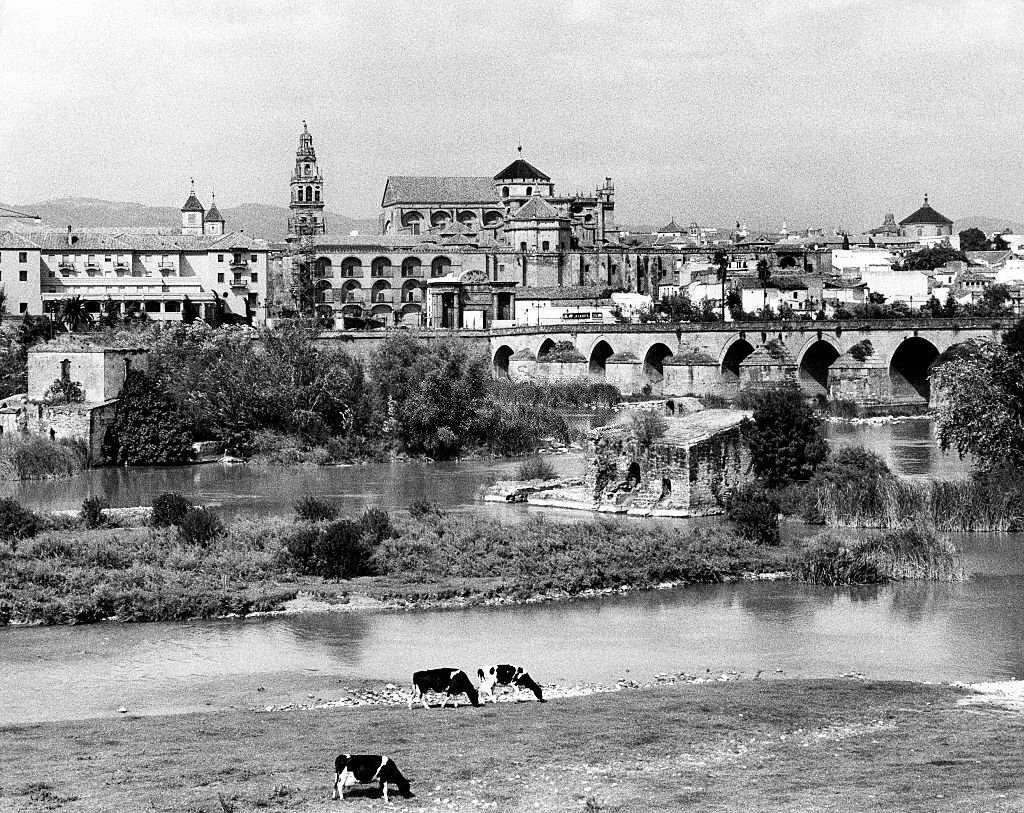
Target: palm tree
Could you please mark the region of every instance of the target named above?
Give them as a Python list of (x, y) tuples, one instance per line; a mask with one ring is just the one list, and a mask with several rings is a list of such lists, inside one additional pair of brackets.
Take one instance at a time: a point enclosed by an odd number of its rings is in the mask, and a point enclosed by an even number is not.
[(92, 322), (92, 316), (86, 309), (86, 305), (79, 294), (60, 301), (58, 313), (58, 319), (66, 328), (70, 332), (74, 332), (83, 326)]
[(722, 251), (717, 251), (714, 255), (713, 260), (714, 264), (718, 266), (718, 273), (721, 284), (721, 316), (723, 323), (725, 322), (726, 300), (726, 286), (727, 272), (729, 261), (728, 255)]
[(763, 290), (763, 311), (767, 310), (767, 284), (771, 276), (771, 268), (769, 262), (763, 258), (757, 262), (757, 275)]

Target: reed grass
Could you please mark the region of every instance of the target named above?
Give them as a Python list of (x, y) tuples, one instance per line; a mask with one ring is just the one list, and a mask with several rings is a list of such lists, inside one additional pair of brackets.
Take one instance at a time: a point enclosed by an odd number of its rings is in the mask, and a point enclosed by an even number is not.
[(810, 498), (824, 524), (889, 529), (895, 529), (911, 526), (926, 526), (941, 532), (1014, 531), (1024, 528), (1024, 493), (1008, 482), (1004, 488), (975, 480), (953, 481), (938, 480), (912, 481), (890, 475), (872, 479), (830, 484), (828, 488), (816, 488)]
[(538, 480), (549, 480), (557, 478), (557, 472), (551, 463), (538, 455), (529, 459), (520, 464), (516, 472), (516, 479), (521, 481)]
[(948, 538), (925, 529), (906, 528), (861, 539), (830, 530), (801, 545), (793, 554), (792, 569), (797, 578), (811, 583), (835, 586), (840, 585), (880, 583), (894, 580), (916, 579), (946, 581), (961, 581), (967, 578), (960, 553)]
[(87, 444), (79, 439), (68, 439), (52, 440), (44, 436), (34, 435), (6, 435), (0, 438), (0, 480), (43, 479), (73, 475), (87, 467), (89, 452)]

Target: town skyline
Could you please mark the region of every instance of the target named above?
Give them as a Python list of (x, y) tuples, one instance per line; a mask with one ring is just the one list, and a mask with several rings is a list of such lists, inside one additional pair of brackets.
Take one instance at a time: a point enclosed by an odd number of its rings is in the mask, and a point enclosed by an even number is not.
[[(286, 205), (290, 160), (304, 118), (317, 139), (328, 209), (356, 219), (375, 217), (388, 175), (489, 175), (508, 163), (522, 143), (524, 157), (552, 177), (560, 193), (592, 189), (610, 175), (618, 191), (617, 221), (655, 226), (671, 217), (727, 227), (742, 220), (753, 229), (804, 226), (865, 228), (916, 210), (926, 192), (937, 209), (955, 218), (982, 215), (1020, 221), (1024, 211), (1013, 181), (1024, 169), (1010, 113), (1024, 100), (1012, 34), (1024, 21), (1020, 4), (953, 2), (932, 6), (862, 2), (777, 3), (755, 12), (736, 6), (701, 15), (690, 7), (576, 2), (545, 12), (531, 2), (476, 18), (458, 3), (450, 15), (418, 16), (401, 4), (389, 15), (343, 3), (300, 11), (263, 4), (180, 4), (161, 10), (115, 3), (98, 6), (14, 1), (0, 4), (0, 83), (8, 89), (8, 113), (0, 127), (0, 154), (8, 171), (0, 180), (0, 201), (22, 204), (72, 196), (173, 206), (193, 176), (204, 199), (214, 190), (222, 206), (249, 203)], [(45, 22), (46, 38), (28, 36)]]

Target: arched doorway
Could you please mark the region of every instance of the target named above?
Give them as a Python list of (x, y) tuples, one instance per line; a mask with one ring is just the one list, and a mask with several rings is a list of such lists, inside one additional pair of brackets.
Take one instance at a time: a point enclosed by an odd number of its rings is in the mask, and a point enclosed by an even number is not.
[(435, 278), (445, 276), (450, 273), (451, 266), (451, 262), (449, 258), (441, 256), (434, 259), (431, 264), (431, 276)]
[(893, 397), (900, 399), (912, 399), (921, 398), (927, 403), (930, 397), (930, 372), (939, 355), (937, 348), (929, 341), (920, 337), (912, 337), (903, 341), (896, 350), (890, 363), (889, 371)]
[(833, 345), (823, 340), (818, 340), (805, 351), (799, 365), (798, 374), (799, 384), (804, 393), (811, 396), (828, 393), (828, 373), (830, 367), (840, 355)]
[(740, 363), (755, 351), (753, 346), (744, 339), (737, 339), (728, 349), (722, 362), (721, 372), (724, 384), (739, 384)]
[(608, 359), (615, 353), (607, 341), (601, 340), (594, 347), (591, 353), (589, 364), (589, 372), (591, 376), (602, 378), (606, 377), (606, 366)]
[(655, 343), (648, 350), (644, 358), (643, 369), (645, 380), (653, 387), (659, 386), (664, 378), (664, 362), (673, 356), (672, 352), (668, 346), (662, 343)]
[(538, 359), (554, 350), (556, 346), (556, 342), (550, 338), (546, 338), (542, 343), (537, 354)]
[(495, 353), (493, 360), (493, 370), (495, 378), (509, 379), (509, 365), (510, 359), (514, 352), (512, 348), (506, 345), (502, 345)]

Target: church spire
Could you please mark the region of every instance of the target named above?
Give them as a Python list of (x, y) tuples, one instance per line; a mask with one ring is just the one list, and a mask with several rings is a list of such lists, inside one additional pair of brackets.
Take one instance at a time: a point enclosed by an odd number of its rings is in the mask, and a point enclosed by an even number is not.
[(318, 167), (312, 136), (309, 132), (307, 122), (303, 120), (291, 183), (290, 215), (288, 219), (288, 239), (293, 240), (303, 235), (325, 234), (326, 230), (322, 192), (323, 179)]

